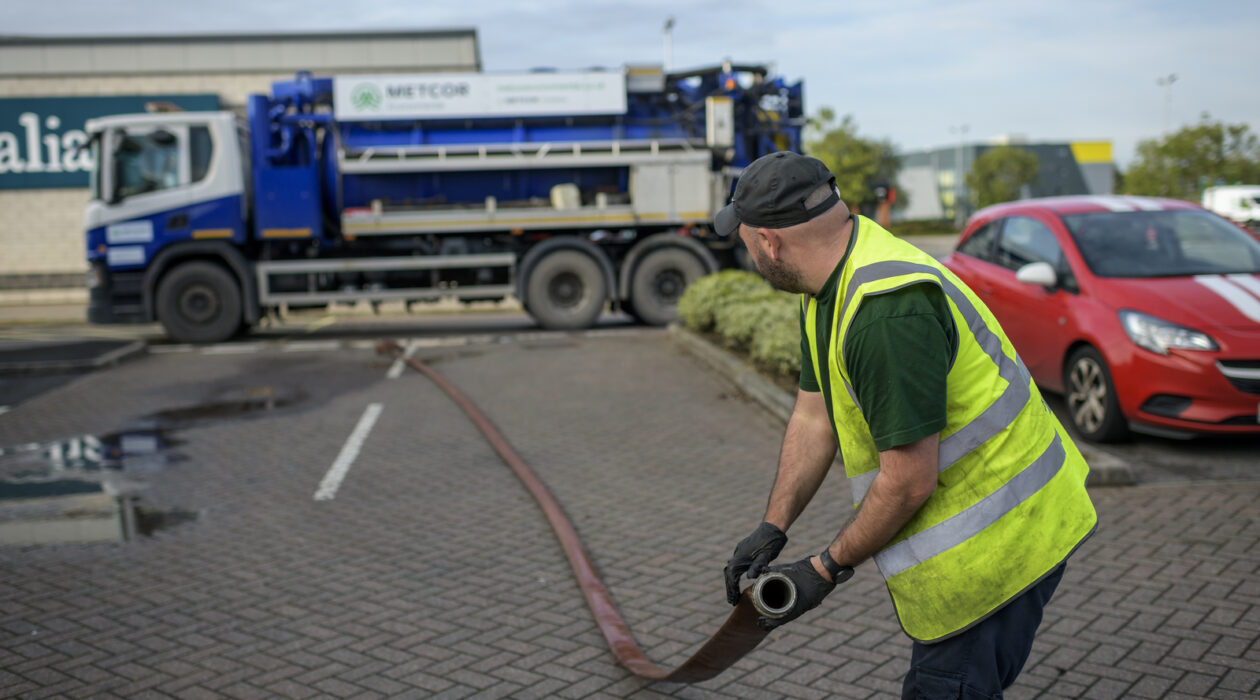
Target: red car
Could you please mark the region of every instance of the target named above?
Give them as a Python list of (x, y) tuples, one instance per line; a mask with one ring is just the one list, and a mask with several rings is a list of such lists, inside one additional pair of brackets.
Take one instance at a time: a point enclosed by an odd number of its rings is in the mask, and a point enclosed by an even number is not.
[(1260, 240), (1246, 230), (1195, 205), (1177, 200), (1122, 196), (1081, 196), (1032, 199), (993, 206), (977, 212), (965, 227), (955, 251), (942, 261), (990, 307), (1040, 387), (1063, 394), (1075, 428), (1088, 440), (1103, 442), (1123, 439), (1130, 429), (1178, 438), (1198, 433), (1260, 434)]

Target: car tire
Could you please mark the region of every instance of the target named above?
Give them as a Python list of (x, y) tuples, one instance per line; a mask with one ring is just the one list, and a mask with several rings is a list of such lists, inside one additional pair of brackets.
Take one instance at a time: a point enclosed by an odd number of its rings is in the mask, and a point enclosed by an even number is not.
[(1129, 434), (1127, 421), (1121, 411), (1109, 369), (1102, 355), (1092, 346), (1083, 346), (1072, 353), (1064, 372), (1064, 398), (1067, 411), (1076, 430), (1088, 441), (1101, 443), (1116, 442), (1127, 438)]
[(169, 335), (179, 343), (212, 343), (224, 341), (237, 334), (244, 326), (241, 292), (234, 276), (222, 267), (213, 263), (198, 261), (180, 264), (163, 277), (158, 288), (156, 303), (157, 317)]
[(526, 284), (527, 310), (543, 328), (558, 330), (582, 329), (592, 326), (604, 308), (608, 292), (607, 283), (599, 263), (584, 252), (570, 249), (560, 249), (548, 254), (530, 269)]

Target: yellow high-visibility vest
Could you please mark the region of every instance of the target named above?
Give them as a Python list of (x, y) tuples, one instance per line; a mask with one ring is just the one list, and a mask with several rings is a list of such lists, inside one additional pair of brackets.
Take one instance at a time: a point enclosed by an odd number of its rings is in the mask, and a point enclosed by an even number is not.
[(1047, 405), (1007, 337), (983, 302), (951, 272), (917, 248), (896, 238), (867, 217), (857, 216), (853, 232), (854, 241), (837, 283), (837, 302), (826, 357), (820, 359), (816, 334), (818, 303), (809, 294), (801, 297), (815, 377), (827, 370), (831, 383), (821, 382), (857, 508), (880, 471), (879, 455), (851, 382), (843, 356), (845, 334), (864, 298), (923, 282), (943, 289), (959, 335), (956, 356), (947, 375), (946, 426), (940, 435), (937, 488), (928, 501), (874, 558), (884, 577), (903, 629), (911, 637), (926, 644), (953, 636), (979, 622), (1049, 574), (1093, 532), (1098, 518), (1084, 486), (1089, 466)]

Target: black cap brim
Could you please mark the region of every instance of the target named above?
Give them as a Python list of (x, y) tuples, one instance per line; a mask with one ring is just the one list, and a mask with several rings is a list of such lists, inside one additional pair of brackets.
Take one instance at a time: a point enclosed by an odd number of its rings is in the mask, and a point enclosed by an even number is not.
[(740, 220), (735, 211), (735, 203), (730, 203), (718, 212), (714, 219), (714, 229), (719, 236), (725, 237), (730, 236), (736, 233), (740, 224)]

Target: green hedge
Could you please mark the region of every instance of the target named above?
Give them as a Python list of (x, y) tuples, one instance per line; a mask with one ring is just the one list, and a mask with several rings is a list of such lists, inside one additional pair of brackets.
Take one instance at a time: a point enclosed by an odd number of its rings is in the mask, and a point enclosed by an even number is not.
[(679, 317), (690, 330), (719, 335), (730, 348), (747, 354), (770, 370), (788, 375), (800, 372), (799, 296), (775, 290), (757, 274), (738, 270), (726, 270), (702, 278), (690, 285), (678, 303)]
[(959, 231), (951, 220), (909, 220), (893, 222), (889, 228), (890, 232), (899, 237), (922, 235), (957, 235)]

